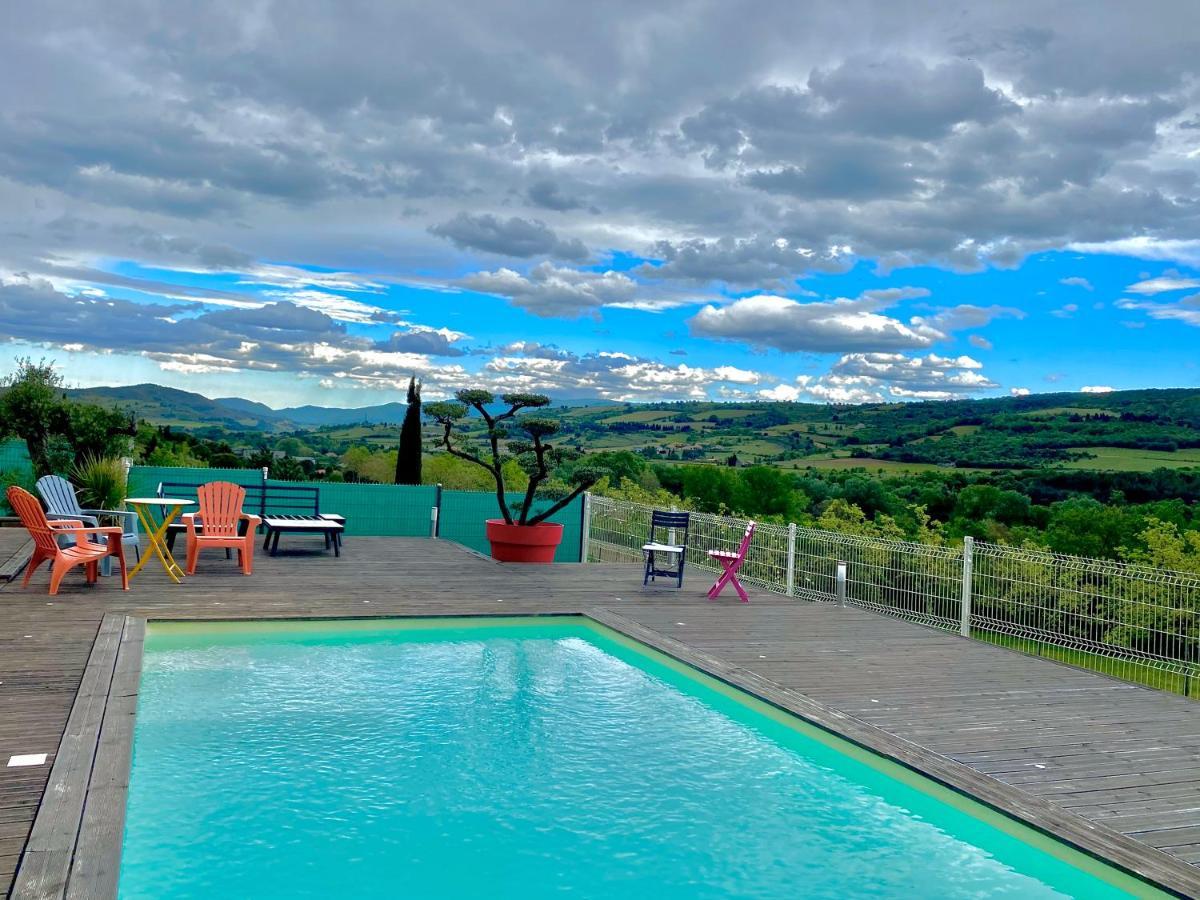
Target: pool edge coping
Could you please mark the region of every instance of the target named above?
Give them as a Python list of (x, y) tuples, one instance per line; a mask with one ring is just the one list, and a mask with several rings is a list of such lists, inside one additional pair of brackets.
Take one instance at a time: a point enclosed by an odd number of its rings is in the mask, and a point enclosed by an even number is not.
[[(30, 832), (19, 861), (10, 897), (14, 900), (85, 897), (106, 900), (117, 898), (136, 711), (147, 618), (108, 612), (102, 619)], [(1098, 823), (1091, 822), (1035, 796), (793, 690), (601, 607), (582, 612), (488, 615), (446, 615), (284, 616), (222, 617), (221, 621), (306, 621), (358, 619), (585, 618), (898, 765), (1157, 888), (1180, 897), (1200, 896), (1200, 869)], [(206, 619), (163, 616), (152, 621), (200, 623)]]

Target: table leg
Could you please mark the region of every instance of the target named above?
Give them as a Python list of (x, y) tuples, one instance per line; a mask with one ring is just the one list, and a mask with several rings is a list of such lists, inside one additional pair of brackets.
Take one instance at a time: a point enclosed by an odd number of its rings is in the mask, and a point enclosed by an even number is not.
[[(181, 507), (170, 507), (169, 512), (165, 514), (161, 523), (155, 523), (147, 507), (138, 504), (136, 510), (146, 532), (150, 548), (158, 558), (167, 574), (175, 583), (179, 583), (184, 572), (174, 559), (165, 539), (168, 528), (181, 511)], [(137, 564), (129, 574), (129, 578), (134, 578), (149, 560), (152, 554), (148, 553), (141, 557)]]

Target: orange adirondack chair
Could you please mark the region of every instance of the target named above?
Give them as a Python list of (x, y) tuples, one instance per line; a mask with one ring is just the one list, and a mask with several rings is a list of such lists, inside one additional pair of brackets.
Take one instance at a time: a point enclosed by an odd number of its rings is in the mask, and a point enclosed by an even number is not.
[[(122, 590), (128, 590), (128, 579), (122, 541), (123, 528), (118, 526), (104, 527), (85, 527), (81, 520), (48, 520), (39, 500), (20, 487), (13, 485), (8, 488), (6, 494), (8, 502), (30, 534), (34, 542), (34, 549), (26, 570), (23, 587), (27, 587), (35, 570), (45, 561), (51, 561), (49, 595), (56, 595), (64, 575), (74, 566), (85, 565), (88, 584), (93, 584), (97, 581), (99, 561), (109, 555), (116, 557), (121, 570)], [(58, 542), (58, 537), (64, 534), (74, 535), (74, 545), (63, 547)], [(89, 534), (107, 537), (106, 544), (89, 540)]]
[[(187, 543), (187, 575), (194, 575), (200, 550), (204, 548), (236, 549), (243, 575), (252, 575), (255, 531), (261, 523), (260, 517), (244, 513), (242, 509), (246, 492), (241, 486), (226, 482), (211, 482), (197, 487), (198, 512), (186, 514), (182, 517), (186, 527)], [(239, 533), (242, 521), (246, 523), (245, 533)]]

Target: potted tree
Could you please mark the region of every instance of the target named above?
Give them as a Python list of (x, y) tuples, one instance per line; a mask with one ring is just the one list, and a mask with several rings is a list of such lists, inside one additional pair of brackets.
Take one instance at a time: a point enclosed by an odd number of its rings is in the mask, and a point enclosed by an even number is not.
[[(563, 525), (546, 521), (605, 475), (604, 470), (583, 466), (575, 466), (554, 504), (534, 514), (532, 508), (540, 487), (544, 491), (553, 469), (579, 455), (546, 442), (559, 430), (559, 423), (550, 419), (517, 415), (523, 410), (548, 406), (550, 399), (545, 395), (525, 393), (502, 394), (501, 403), (508, 408), (500, 412), (494, 411), (495, 397), (485, 390), (459, 390), (455, 400), (425, 404), (425, 413), (442, 426), (440, 444), (448, 453), (482, 467), (491, 474), (495, 482), (500, 517), (486, 520), (486, 530), (493, 559), (506, 562), (551, 563), (562, 539)], [(476, 453), (455, 444), (454, 428), (472, 409), (483, 419), (485, 451)], [(529, 482), (521, 502), (510, 507), (507, 501), (503, 464), (511, 455), (528, 474)], [(510, 427), (521, 436), (509, 440)]]

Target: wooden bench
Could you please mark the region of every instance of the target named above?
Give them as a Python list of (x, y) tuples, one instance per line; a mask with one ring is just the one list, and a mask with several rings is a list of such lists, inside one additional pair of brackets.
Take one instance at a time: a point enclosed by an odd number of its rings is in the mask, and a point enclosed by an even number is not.
[[(276, 555), (280, 536), (284, 533), (301, 533), (320, 534), (324, 536), (326, 549), (332, 548), (336, 557), (340, 557), (346, 520), (339, 514), (320, 512), (320, 488), (308, 485), (266, 485), (259, 483), (241, 485), (246, 491), (245, 510), (257, 513), (262, 520), (262, 528), (265, 534), (264, 547), (272, 556)], [(158, 496), (190, 498), (195, 495), (196, 484), (164, 482), (158, 485)], [(172, 548), (177, 535), (185, 532), (186, 528), (183, 523), (177, 522), (168, 527), (168, 546)]]

